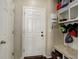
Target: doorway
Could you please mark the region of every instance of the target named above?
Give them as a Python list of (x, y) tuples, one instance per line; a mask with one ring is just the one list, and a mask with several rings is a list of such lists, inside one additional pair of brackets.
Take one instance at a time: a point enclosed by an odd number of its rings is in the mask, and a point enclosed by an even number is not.
[(45, 27), (46, 29), (45, 21), (46, 23), (45, 19), (46, 21), (45, 17), (46, 19), (45, 14), (46, 16), (45, 12), (46, 13), (44, 8), (32, 7), (24, 7), (23, 10), (23, 22), (22, 35), (22, 57), (31, 56), (41, 55), (45, 55), (45, 50), (46, 52), (45, 48), (46, 50), (46, 44), (45, 40), (46, 42), (45, 38), (46, 32), (44, 31), (46, 31)]

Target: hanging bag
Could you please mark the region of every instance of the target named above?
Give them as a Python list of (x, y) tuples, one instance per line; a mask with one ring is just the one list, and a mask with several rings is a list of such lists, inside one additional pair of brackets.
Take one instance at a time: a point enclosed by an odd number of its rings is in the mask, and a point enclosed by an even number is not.
[(65, 38), (65, 43), (72, 43), (73, 41), (73, 39), (69, 33), (68, 33)]

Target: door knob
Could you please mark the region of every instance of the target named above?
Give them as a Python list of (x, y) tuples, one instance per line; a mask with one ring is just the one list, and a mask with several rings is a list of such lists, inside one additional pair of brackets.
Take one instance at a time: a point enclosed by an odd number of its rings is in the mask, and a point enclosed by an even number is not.
[(43, 37), (43, 34), (40, 36)]

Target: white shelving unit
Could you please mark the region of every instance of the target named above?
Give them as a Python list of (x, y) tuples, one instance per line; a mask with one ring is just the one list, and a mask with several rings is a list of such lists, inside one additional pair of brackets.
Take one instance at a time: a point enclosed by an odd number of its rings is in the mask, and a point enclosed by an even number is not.
[[(61, 24), (63, 23), (66, 24), (66, 25), (71, 23), (72, 25), (75, 21), (76, 24), (78, 21), (78, 0), (73, 0), (75, 1), (70, 2), (66, 7), (62, 8), (59, 10), (58, 10), (57, 14), (58, 12), (58, 23)], [(55, 45), (55, 49), (56, 49), (64, 55), (68, 57), (70, 59), (77, 59), (77, 55), (78, 49), (77, 51), (78, 47), (77, 48), (78, 44), (78, 38), (73, 38), (74, 40), (74, 42), (70, 44), (68, 44), (64, 42), (64, 45), (60, 44), (61, 45)], [(60, 21), (60, 20), (62, 19), (66, 19), (68, 20)], [(64, 34), (64, 38), (65, 36), (67, 34)], [(65, 59), (64, 57), (63, 59)]]
[[(78, 2), (79, 1), (75, 0), (70, 3), (68, 4), (70, 5), (65, 6), (67, 7), (62, 8), (59, 10), (58, 11), (58, 22), (59, 24), (64, 23), (66, 25), (70, 23), (73, 24), (73, 22), (76, 22), (77, 24), (78, 20)], [(77, 47), (72, 47), (74, 46), (78, 46), (78, 45), (74, 43), (78, 43), (77, 40), (78, 40), (77, 38), (75, 42), (71, 44), (67, 44), (63, 43), (66, 45), (74, 49), (77, 49)], [(60, 21), (60, 20), (62, 19), (66, 19), (68, 20)], [(64, 36), (65, 38), (65, 33)]]

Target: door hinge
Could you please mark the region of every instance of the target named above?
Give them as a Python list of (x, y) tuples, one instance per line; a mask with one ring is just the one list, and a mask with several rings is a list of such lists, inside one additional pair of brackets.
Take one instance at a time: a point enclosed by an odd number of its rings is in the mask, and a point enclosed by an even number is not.
[(13, 30), (12, 33), (13, 34), (16, 32)]

